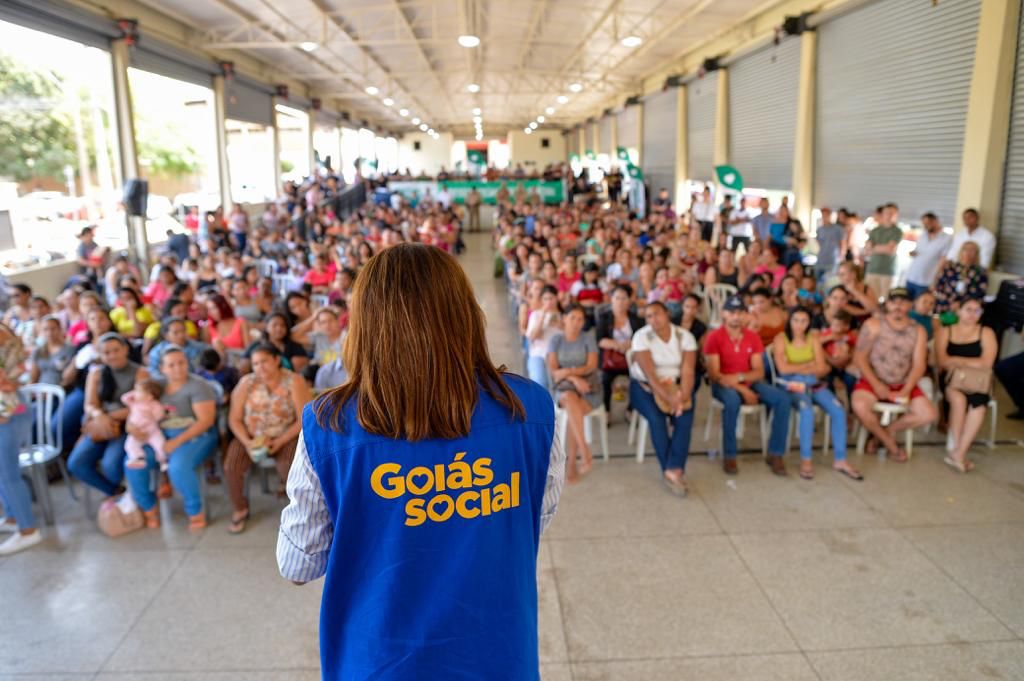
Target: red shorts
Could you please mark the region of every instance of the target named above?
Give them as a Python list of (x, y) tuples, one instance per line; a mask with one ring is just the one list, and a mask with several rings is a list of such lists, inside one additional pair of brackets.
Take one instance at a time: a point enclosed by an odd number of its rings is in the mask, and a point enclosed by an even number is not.
[[(862, 378), (857, 381), (853, 388), (854, 392), (861, 390), (870, 392), (877, 397), (870, 383), (866, 379)], [(925, 397), (923, 392), (916, 384), (910, 394), (910, 401), (918, 397)], [(902, 384), (898, 384), (896, 385), (889, 385), (889, 389), (893, 391), (900, 391), (905, 386)]]

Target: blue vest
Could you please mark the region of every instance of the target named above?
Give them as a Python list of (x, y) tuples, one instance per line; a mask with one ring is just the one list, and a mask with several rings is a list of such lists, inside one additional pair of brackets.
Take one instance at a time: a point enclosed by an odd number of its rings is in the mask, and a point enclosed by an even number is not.
[(550, 396), (540, 386), (521, 377), (506, 375), (506, 382), (524, 404), (526, 421), (514, 421), (510, 413), (482, 390), (468, 436), (452, 440), (433, 439), (412, 443), (367, 433), (358, 424), (354, 399), (345, 406), (342, 433), (318, 426), (312, 404), (303, 411), (303, 432), (311, 464), (319, 478), (335, 531), (327, 566), (320, 619), (320, 647), (323, 679), (333, 681), (539, 681), (536, 568), (541, 509), (554, 431), (554, 408)]

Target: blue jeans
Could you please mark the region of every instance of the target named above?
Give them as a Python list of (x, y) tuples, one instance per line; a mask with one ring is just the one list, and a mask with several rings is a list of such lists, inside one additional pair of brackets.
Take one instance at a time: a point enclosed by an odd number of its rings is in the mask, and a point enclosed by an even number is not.
[(905, 286), (913, 301), (915, 299), (923, 293), (929, 290), (930, 286), (915, 283), (908, 280), (905, 285)]
[[(203, 511), (199, 475), (195, 470), (215, 452), (218, 442), (218, 434), (215, 426), (207, 431), (182, 444), (170, 454), (168, 462), (168, 473), (171, 483), (183, 496), (186, 515), (193, 516)], [(157, 469), (158, 465), (152, 448), (145, 444), (146, 460), (146, 467), (141, 469), (126, 468), (125, 476), (132, 495), (142, 510), (148, 511), (156, 505), (157, 499), (150, 485), (151, 471)], [(166, 438), (170, 439), (181, 433), (185, 429), (167, 429), (163, 431)]]
[(22, 445), (27, 443), (31, 435), (32, 414), (29, 410), (20, 414), (12, 416), (9, 421), (0, 425), (0, 497), (7, 515), (14, 519), (21, 531), (37, 527), (32, 509), (30, 489), (22, 477), (19, 462), (19, 456)]
[[(759, 381), (751, 386), (762, 402), (769, 409), (771, 418), (768, 451), (769, 455), (783, 456), (785, 450), (791, 404), (789, 394), (785, 391)], [(723, 457), (729, 459), (736, 458), (737, 452), (736, 427), (743, 400), (737, 391), (723, 386), (717, 383), (712, 383), (712, 396), (724, 405), (722, 416), (723, 438)]]
[(127, 436), (123, 435), (108, 441), (96, 443), (87, 436), (83, 436), (73, 449), (66, 464), (72, 474), (84, 483), (100, 491), (107, 496), (113, 496), (124, 477), (125, 441)]
[[(639, 412), (648, 423), (651, 437), (662, 470), (684, 469), (688, 458), (695, 405), (676, 418), (659, 410), (653, 394), (646, 391), (636, 379), (630, 379), (629, 393), (631, 406)], [(670, 439), (667, 422), (672, 421), (673, 431)]]
[(549, 391), (551, 390), (547, 366), (546, 358), (542, 357), (528, 356), (527, 361), (527, 370), (529, 378)]
[(63, 443), (65, 448), (69, 447), (75, 443), (81, 433), (81, 428), (84, 412), (85, 393), (81, 388), (74, 388), (67, 396), (64, 403), (62, 417), (59, 426), (63, 431)]
[(801, 393), (789, 393), (794, 407), (799, 410), (799, 438), (801, 459), (809, 461), (812, 457), (812, 443), (814, 432), (814, 417), (813, 404), (818, 404), (831, 418), (831, 434), (835, 461), (845, 460), (847, 444), (846, 415), (845, 409), (830, 389), (826, 388), (810, 391), (811, 387), (818, 383), (818, 378), (804, 374), (789, 374), (778, 377), (788, 381), (798, 381), (807, 386), (809, 392)]

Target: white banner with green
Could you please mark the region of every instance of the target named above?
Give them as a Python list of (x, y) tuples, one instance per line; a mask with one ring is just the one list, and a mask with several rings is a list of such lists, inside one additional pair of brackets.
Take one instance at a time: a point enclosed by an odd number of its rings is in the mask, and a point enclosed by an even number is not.
[(518, 186), (522, 185), (527, 195), (531, 195), (535, 187), (543, 202), (547, 204), (561, 204), (565, 199), (565, 190), (562, 181), (525, 180), (515, 180), (488, 182), (479, 182), (459, 180), (440, 183), (433, 181), (388, 181), (388, 191), (400, 194), (409, 201), (423, 199), (427, 192), (436, 200), (441, 185), (445, 185), (455, 204), (462, 204), (474, 186), (480, 194), (484, 204), (496, 204), (497, 193), (504, 184), (514, 202)]

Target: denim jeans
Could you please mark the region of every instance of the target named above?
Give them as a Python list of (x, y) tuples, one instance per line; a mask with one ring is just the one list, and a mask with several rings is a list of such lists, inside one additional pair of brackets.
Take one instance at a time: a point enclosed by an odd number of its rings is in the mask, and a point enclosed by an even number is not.
[(907, 280), (905, 286), (913, 301), (915, 299), (923, 293), (929, 290), (930, 286), (915, 283)]
[(799, 439), (801, 460), (810, 460), (812, 456), (812, 444), (814, 432), (814, 415), (813, 404), (818, 404), (831, 418), (831, 435), (835, 461), (845, 461), (847, 444), (846, 415), (845, 409), (830, 389), (826, 388), (810, 391), (810, 388), (818, 382), (818, 378), (804, 374), (789, 374), (778, 377), (783, 380), (801, 382), (807, 386), (809, 392), (801, 393), (789, 393), (794, 407), (799, 410)]
[[(695, 410), (695, 403), (678, 417), (671, 416), (661, 411), (658, 407), (653, 394), (646, 391), (637, 380), (631, 378), (629, 392), (631, 406), (639, 412), (648, 423), (651, 438), (662, 470), (685, 469), (689, 452), (691, 433)], [(668, 421), (672, 423), (673, 431), (670, 439), (668, 428)]]
[(1018, 411), (1024, 411), (1024, 381), (1019, 380), (1024, 374), (1024, 352), (1018, 354), (1008, 357), (996, 363), (993, 369), (996, 376), (1003, 385)]
[(113, 495), (124, 477), (124, 464), (125, 454), (124, 447), (126, 436), (122, 435), (109, 441), (96, 443), (87, 436), (83, 436), (73, 449), (66, 464), (72, 474), (84, 483), (102, 492), (107, 496)]
[(29, 410), (20, 414), (12, 416), (9, 421), (0, 425), (0, 499), (7, 515), (15, 520), (20, 530), (35, 529), (36, 523), (31, 504), (31, 491), (21, 475), (19, 456), (22, 445), (27, 443), (31, 435), (32, 414)]
[(81, 432), (81, 428), (84, 412), (85, 394), (81, 388), (76, 388), (67, 394), (63, 407), (63, 414), (59, 426), (63, 431), (63, 443), (65, 448), (72, 446), (77, 440)]
[(549, 391), (551, 390), (546, 359), (545, 357), (529, 356), (527, 360), (527, 370), (529, 378)]
[[(183, 496), (186, 515), (193, 516), (203, 510), (199, 477), (196, 468), (206, 461), (216, 450), (218, 442), (218, 434), (215, 426), (204, 433), (182, 444), (169, 455), (168, 472), (171, 483)], [(158, 465), (152, 448), (147, 445), (143, 448), (146, 453), (146, 467), (139, 469), (126, 468), (125, 475), (130, 491), (141, 509), (147, 512), (156, 505), (157, 499), (150, 485), (151, 471), (157, 469)], [(163, 431), (166, 438), (170, 439), (181, 433), (185, 429), (167, 429)]]
[[(751, 386), (762, 402), (770, 410), (770, 433), (768, 445), (768, 455), (784, 455), (791, 404), (788, 392), (759, 381)], [(712, 382), (712, 395), (724, 405), (722, 416), (723, 438), (723, 457), (729, 459), (736, 458), (737, 452), (736, 427), (743, 400), (737, 391)]]

